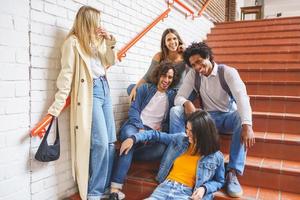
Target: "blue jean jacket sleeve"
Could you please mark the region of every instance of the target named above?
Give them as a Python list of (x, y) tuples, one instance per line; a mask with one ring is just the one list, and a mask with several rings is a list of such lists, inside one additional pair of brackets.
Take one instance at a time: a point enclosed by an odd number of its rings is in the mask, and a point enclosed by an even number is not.
[(223, 187), (225, 182), (225, 177), (224, 158), (222, 154), (223, 153), (219, 153), (222, 155), (219, 158), (219, 164), (216, 170), (216, 172), (212, 180), (209, 181), (204, 184), (207, 190), (206, 192), (207, 194), (216, 192), (217, 191)]
[(185, 133), (169, 134), (167, 133), (154, 130), (149, 130), (147, 131), (141, 132), (134, 135), (136, 143), (141, 142), (149, 142), (147, 141), (158, 142), (163, 143), (167, 145), (176, 138), (178, 137), (182, 137), (186, 134)]
[(136, 95), (136, 99), (132, 102), (128, 112), (129, 122), (129, 123), (133, 125), (139, 129), (143, 129), (144, 127), (142, 121), (140, 117), (142, 110), (142, 104), (146, 96), (147, 90), (147, 85), (145, 84), (141, 86), (137, 89)]

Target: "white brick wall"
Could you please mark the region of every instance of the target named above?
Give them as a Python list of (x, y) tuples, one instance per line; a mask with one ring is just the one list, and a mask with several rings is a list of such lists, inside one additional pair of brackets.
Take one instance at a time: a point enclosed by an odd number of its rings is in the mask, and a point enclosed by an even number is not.
[[(96, 7), (102, 11), (103, 23), (107, 30), (117, 37), (117, 49), (121, 49), (126, 44), (167, 8), (164, 0), (141, 1), (131, 0), (126, 1), (120, 0), (10, 0), (1, 4), (0, 13), (0, 138), (0, 200), (23, 199), (39, 200), (54, 199), (61, 199), (76, 192), (76, 187), (71, 175), (69, 134), (69, 110), (64, 111), (60, 116), (61, 146), (61, 156), (58, 161), (50, 163), (39, 163), (32, 158), (40, 142), (40, 138), (28, 138), (29, 130), (44, 117), (56, 91), (55, 81), (60, 69), (60, 48), (64, 38), (71, 27), (76, 13), (79, 7), (87, 4)], [(127, 117), (128, 106), (128, 98), (125, 90), (128, 84), (133, 83), (140, 79), (147, 69), (153, 56), (159, 49), (161, 35), (165, 28), (173, 27), (179, 32), (186, 44), (204, 39), (212, 24), (205, 19), (199, 18), (194, 20), (188, 19), (173, 9), (168, 17), (151, 30), (134, 46), (127, 52), (127, 56), (122, 61), (111, 68), (108, 73), (113, 101), (115, 118), (118, 128), (123, 120)]]
[(30, 144), (28, 133), (30, 121), (29, 112), (29, 59), (29, 38), (28, 34), (29, 16), (29, 2), (25, 0), (14, 0), (10, 1), (5, 1), (1, 2), (0, 13), (0, 125), (0, 199), (19, 199), (30, 200), (30, 167), (29, 162), (30, 156), (29, 152)]

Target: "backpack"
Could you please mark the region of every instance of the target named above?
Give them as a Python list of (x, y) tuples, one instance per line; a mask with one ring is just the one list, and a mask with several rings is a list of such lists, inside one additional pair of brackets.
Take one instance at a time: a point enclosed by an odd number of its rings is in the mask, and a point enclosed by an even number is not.
[[(229, 68), (229, 66), (223, 64), (219, 64), (221, 65), (218, 65), (218, 71), (219, 79), (222, 89), (227, 92), (229, 96), (233, 99), (234, 99), (229, 87), (225, 79), (224, 74), (225, 68)], [(199, 97), (201, 105), (202, 108), (202, 99), (200, 93), (201, 81), (201, 77), (198, 72), (195, 72), (194, 91), (195, 89), (195, 91)]]

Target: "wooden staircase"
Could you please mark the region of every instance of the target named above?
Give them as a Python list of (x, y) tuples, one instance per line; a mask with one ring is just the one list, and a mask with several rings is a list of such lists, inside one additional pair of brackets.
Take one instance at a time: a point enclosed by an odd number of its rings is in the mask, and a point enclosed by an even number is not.
[[(251, 102), (253, 113), (253, 126), (256, 136), (256, 145), (248, 151), (244, 175), (239, 178), (244, 190), (244, 196), (240, 199), (291, 200), (300, 199), (300, 17), (286, 18), (223, 23), (216, 24), (208, 36), (207, 42), (214, 52), (216, 62), (223, 63), (236, 68), (246, 85)], [(126, 200), (140, 200), (149, 196), (157, 184), (154, 179), (159, 165), (157, 162), (147, 162), (139, 163), (135, 162), (132, 166), (125, 185)], [(231, 136), (221, 135), (221, 142), (226, 161), (228, 161), (228, 156)], [(214, 199), (231, 199), (222, 191), (217, 191)]]

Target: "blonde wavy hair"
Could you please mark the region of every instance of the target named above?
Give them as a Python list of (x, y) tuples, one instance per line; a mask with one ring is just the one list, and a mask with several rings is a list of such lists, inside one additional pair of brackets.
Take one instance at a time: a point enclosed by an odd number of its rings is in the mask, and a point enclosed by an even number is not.
[(94, 57), (93, 52), (90, 45), (95, 44), (96, 40), (96, 35), (95, 37), (96, 29), (99, 25), (100, 19), (100, 11), (92, 7), (88, 6), (82, 6), (78, 11), (72, 28), (71, 29), (67, 37), (67, 38), (73, 35), (75, 35), (78, 39), (80, 44), (83, 49), (88, 55)]

